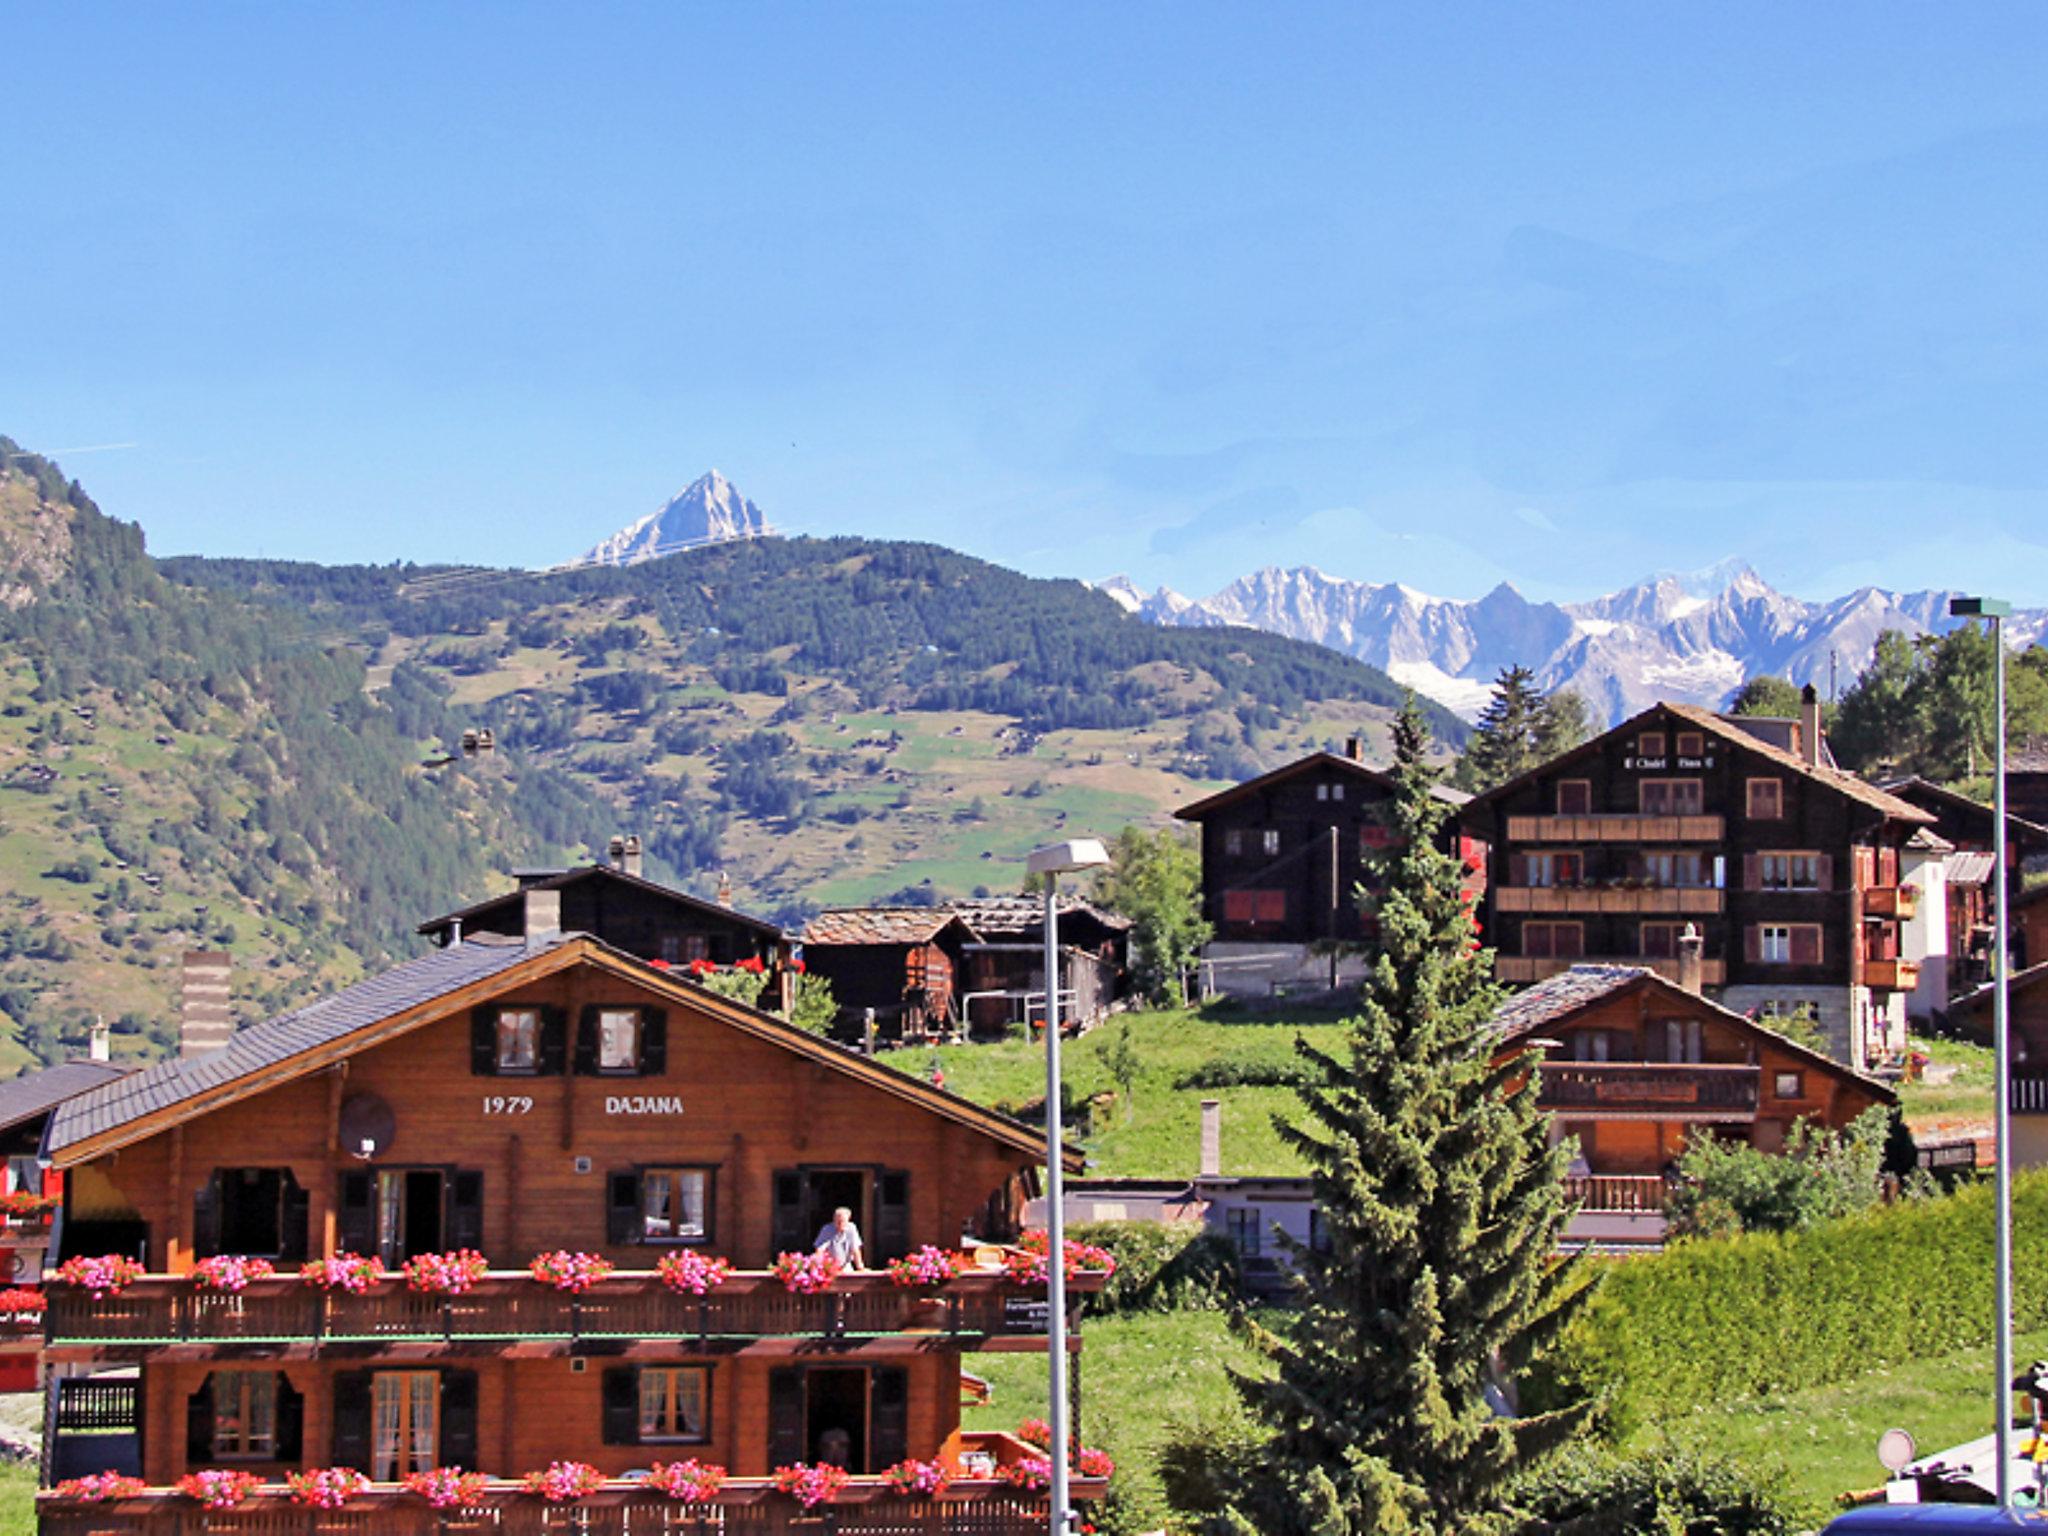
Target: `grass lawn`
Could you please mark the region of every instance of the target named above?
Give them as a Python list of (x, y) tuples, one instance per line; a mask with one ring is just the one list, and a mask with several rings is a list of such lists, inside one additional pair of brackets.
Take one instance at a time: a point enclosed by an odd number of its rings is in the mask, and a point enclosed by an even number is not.
[(36, 1472), (33, 1464), (0, 1464), (0, 1536), (32, 1536), (36, 1525), (33, 1499), (36, 1485)]
[[(1200, 1099), (1213, 1096), (1223, 1104), (1223, 1172), (1235, 1175), (1291, 1175), (1307, 1171), (1274, 1130), (1273, 1114), (1294, 1109), (1293, 1090), (1283, 1087), (1178, 1088), (1175, 1083), (1184, 1074), (1218, 1057), (1280, 1064), (1293, 1060), (1292, 1043), (1298, 1034), (1333, 1036), (1337, 1017), (1314, 1014), (1276, 1023), (1267, 1015), (1252, 1017), (1220, 1009), (1129, 1014), (1094, 1029), (1063, 1051), (1062, 1075), (1077, 1106), (1118, 1091), (1103, 1058), (1119, 1030), (1128, 1026), (1139, 1064), (1129, 1107), (1105, 1097), (1093, 1107), (1090, 1129), (1081, 1139), (1091, 1158), (1091, 1176), (1188, 1177), (1196, 1170)], [(1019, 1041), (885, 1053), (884, 1061), (923, 1076), (936, 1058), (943, 1066), (949, 1090), (1012, 1113), (1043, 1113), (1043, 1048)]]
[(1995, 1105), (1993, 1053), (1987, 1048), (1956, 1040), (1936, 1040), (1914, 1037), (1909, 1048), (1928, 1054), (1937, 1067), (1953, 1065), (1959, 1069), (1951, 1081), (1937, 1085), (1922, 1082), (1899, 1084), (1900, 1106), (1909, 1123), (1930, 1123), (1946, 1121), (1991, 1120)]

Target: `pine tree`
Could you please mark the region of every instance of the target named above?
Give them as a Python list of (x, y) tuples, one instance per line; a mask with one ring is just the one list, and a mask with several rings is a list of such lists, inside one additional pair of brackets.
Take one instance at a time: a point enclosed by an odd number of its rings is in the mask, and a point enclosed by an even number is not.
[(1307, 1124), (1280, 1129), (1309, 1165), (1324, 1241), (1315, 1249), (1288, 1242), (1304, 1305), (1275, 1333), (1245, 1324), (1270, 1359), (1270, 1377), (1240, 1376), (1237, 1386), (1267, 1436), (1242, 1466), (1221, 1468), (1225, 1507), (1208, 1528), (1236, 1536), (1351, 1536), (1480, 1532), (1500, 1528), (1502, 1486), (1581, 1429), (1589, 1403), (1523, 1419), (1496, 1418), (1483, 1395), (1495, 1369), (1520, 1370), (1541, 1353), (1584, 1303), (1588, 1281), (1576, 1262), (1553, 1258), (1569, 1212), (1562, 1186), (1569, 1147), (1551, 1146), (1527, 1066), (1492, 1067), (1488, 1020), (1498, 1000), (1487, 954), (1477, 947), (1460, 862), (1437, 847), (1445, 807), (1432, 796), (1426, 730), (1411, 700), (1395, 725), (1395, 794), (1387, 805), (1393, 844), (1378, 857), (1380, 953), (1364, 984), (1363, 1009), (1337, 1052), (1298, 1041), (1309, 1079), (1300, 1091)]
[(1454, 772), (1456, 786), (1477, 793), (1505, 783), (1591, 736), (1591, 717), (1582, 697), (1564, 689), (1547, 697), (1536, 687), (1532, 671), (1516, 664), (1501, 671), (1495, 680), (1492, 695)]

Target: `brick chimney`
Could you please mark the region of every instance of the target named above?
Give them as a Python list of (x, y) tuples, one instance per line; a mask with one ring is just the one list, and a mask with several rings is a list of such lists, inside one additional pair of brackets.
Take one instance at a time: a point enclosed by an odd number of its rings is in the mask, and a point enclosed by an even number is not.
[(1820, 759), (1821, 729), (1821, 708), (1816, 687), (1810, 683), (1802, 689), (1801, 703), (1799, 752), (1808, 767), (1818, 766)]
[(1688, 923), (1677, 940), (1677, 984), (1683, 990), (1696, 996), (1703, 995), (1703, 939), (1695, 925)]
[(524, 936), (529, 947), (560, 934), (562, 914), (560, 890), (555, 888), (531, 887), (524, 892)]
[(234, 1031), (230, 1000), (232, 959), (227, 952), (185, 951), (181, 963), (180, 1056), (191, 1057), (227, 1045)]
[(1221, 1101), (1216, 1099), (1205, 1099), (1200, 1102), (1200, 1143), (1198, 1176), (1204, 1178), (1220, 1177)]

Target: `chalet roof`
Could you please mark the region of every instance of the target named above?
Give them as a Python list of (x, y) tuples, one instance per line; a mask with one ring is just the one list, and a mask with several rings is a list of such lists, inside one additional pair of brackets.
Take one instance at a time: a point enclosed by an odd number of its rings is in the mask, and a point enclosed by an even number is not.
[(954, 909), (947, 907), (870, 907), (829, 909), (815, 915), (807, 923), (801, 940), (806, 946), (863, 945), (916, 945), (930, 942), (948, 927), (958, 922), (971, 938), (977, 935)]
[[(986, 898), (950, 903), (950, 907), (983, 939), (1014, 938), (1043, 930), (1043, 898), (1022, 895)], [(1056, 903), (1061, 919), (1077, 914), (1088, 916), (1106, 928), (1121, 932), (1133, 927), (1130, 919), (1075, 896), (1060, 895)]]
[[(1240, 802), (1256, 793), (1304, 775), (1318, 768), (1336, 769), (1357, 780), (1391, 792), (1395, 782), (1390, 771), (1369, 766), (1358, 760), (1327, 751), (1319, 751), (1198, 801), (1175, 809), (1173, 815), (1182, 820), (1196, 820)], [(1443, 785), (1435, 785), (1430, 792), (1434, 797), (1454, 807), (1462, 807), (1471, 797), (1463, 792)]]
[[(1954, 1000), (1950, 1005), (1950, 1012), (1974, 1014), (1991, 1006), (1995, 990), (1995, 981), (1986, 981), (1970, 992)], [(2007, 979), (2010, 993), (2018, 993), (2048, 982), (2048, 961), (2042, 961), (2012, 973)]]
[(1932, 824), (1935, 815), (1887, 793), (1857, 776), (1839, 770), (1808, 765), (1801, 757), (1750, 733), (1739, 725), (1702, 707), (1663, 700), (1594, 738), (1505, 783), (1472, 798), (1467, 810), (1484, 808), (1542, 776), (1555, 773), (1565, 765), (1604, 750), (1613, 741), (1642, 727), (1645, 721), (1660, 713), (1726, 738), (1739, 749), (1767, 759), (1788, 770), (1882, 813), (1887, 818), (1911, 825)]
[(667, 900), (719, 922), (747, 929), (771, 941), (781, 941), (786, 935), (775, 924), (664, 884), (633, 875), (608, 864), (593, 864), (560, 871), (515, 870), (518, 888), (419, 923), (417, 933), (433, 934), (458, 921), (467, 925), (477, 918), (518, 906), (527, 890), (557, 890), (595, 880), (607, 880)]
[(1600, 1003), (1639, 988), (1650, 988), (1673, 1000), (1709, 1011), (1746, 1033), (1766, 1037), (1775, 1046), (1843, 1079), (1852, 1081), (1885, 1103), (1896, 1103), (1896, 1095), (1888, 1086), (1718, 1003), (1679, 987), (1648, 967), (1581, 963), (1509, 997), (1489, 1021), (1507, 1044), (1568, 1019)]
[[(1717, 713), (1716, 719), (1726, 726), (1731, 726), (1781, 749), (1796, 754), (1797, 733), (1803, 730), (1803, 721), (1792, 717)], [(1820, 734), (1819, 755), (1822, 767), (1832, 770), (1840, 770), (1824, 731)]]
[(2035, 735), (2017, 747), (2008, 746), (2007, 759), (2007, 773), (2048, 773), (2048, 736)]
[[(1915, 774), (1882, 781), (1877, 786), (1883, 791), (1925, 808), (1928, 802), (1946, 808), (1981, 817), (1985, 827), (1985, 835), (1988, 839), (1994, 830), (1995, 808), (1946, 786), (1940, 785)], [(2048, 827), (2007, 811), (2008, 835), (2018, 834), (2018, 841), (2048, 848)]]
[(1944, 860), (1944, 876), (1948, 883), (1954, 885), (1986, 885), (1990, 883), (1995, 868), (1995, 854), (1989, 851), (1961, 851), (1952, 853)]
[[(583, 934), (558, 934), (524, 942), (485, 935), (407, 962), (312, 1004), (239, 1032), (228, 1045), (203, 1055), (169, 1062), (67, 1099), (59, 1106), (45, 1135), (45, 1154), (68, 1167), (256, 1092), (264, 1091), (521, 985), (578, 965), (595, 966), (737, 1029), (1021, 1150), (1043, 1156), (1045, 1137), (1031, 1126), (816, 1037), (774, 1016), (712, 993), (680, 972), (657, 967)], [(1079, 1151), (1064, 1148), (1066, 1163), (1076, 1172), (1083, 1166)]]
[(0, 1130), (7, 1130), (46, 1113), (66, 1100), (114, 1079), (127, 1076), (134, 1068), (94, 1060), (73, 1060), (23, 1075), (0, 1084)]

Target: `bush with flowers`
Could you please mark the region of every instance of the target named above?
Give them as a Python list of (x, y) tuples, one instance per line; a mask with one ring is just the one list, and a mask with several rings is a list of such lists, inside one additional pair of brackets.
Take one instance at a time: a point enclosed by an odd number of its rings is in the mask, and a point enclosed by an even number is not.
[(842, 1273), (843, 1265), (826, 1253), (785, 1253), (779, 1255), (771, 1271), (790, 1292), (798, 1294), (818, 1294), (828, 1290), (833, 1281)]
[(590, 1464), (574, 1461), (556, 1461), (543, 1471), (529, 1472), (522, 1481), (525, 1491), (552, 1503), (565, 1503), (577, 1501), (597, 1491), (604, 1481), (602, 1473)]
[(21, 1221), (38, 1220), (53, 1213), (62, 1202), (58, 1197), (22, 1190), (13, 1190), (0, 1195), (0, 1214), (11, 1220)]
[(274, 1265), (268, 1260), (234, 1255), (218, 1255), (201, 1260), (192, 1268), (191, 1277), (199, 1288), (233, 1293), (242, 1291), (251, 1280), (269, 1278), (276, 1273)]
[(146, 1486), (143, 1479), (108, 1470), (99, 1473), (60, 1481), (52, 1491), (57, 1498), (87, 1503), (98, 1503), (135, 1497), (141, 1494)]
[(559, 1291), (571, 1294), (581, 1294), (607, 1277), (614, 1267), (610, 1261), (596, 1254), (562, 1249), (538, 1254), (530, 1262), (529, 1269), (534, 1279)]
[(1048, 1421), (1034, 1416), (1023, 1421), (1015, 1432), (1017, 1438), (1041, 1450), (1049, 1450), (1053, 1436), (1052, 1428)]
[(951, 1473), (943, 1462), (908, 1459), (887, 1468), (882, 1475), (893, 1492), (904, 1497), (935, 1495), (946, 1487), (951, 1479)]
[(1048, 1491), (1051, 1481), (1051, 1462), (1045, 1456), (1032, 1456), (1002, 1465), (998, 1470), (999, 1480), (1021, 1490), (1035, 1493)]
[(1095, 1448), (1081, 1447), (1076, 1454), (1075, 1469), (1081, 1477), (1095, 1479), (1107, 1479), (1113, 1476), (1115, 1465), (1113, 1459), (1105, 1452)]
[(301, 1282), (324, 1290), (364, 1294), (383, 1277), (378, 1260), (345, 1251), (326, 1259), (314, 1261), (303, 1265), (300, 1272)]
[(370, 1479), (357, 1469), (345, 1467), (333, 1467), (287, 1474), (286, 1481), (291, 1490), (293, 1500), (299, 1504), (318, 1509), (339, 1509), (350, 1498), (366, 1492), (370, 1486)]
[(210, 1469), (188, 1474), (180, 1478), (174, 1486), (179, 1493), (196, 1500), (207, 1510), (227, 1510), (239, 1507), (264, 1481), (254, 1473), (240, 1470)]
[(86, 1289), (95, 1300), (117, 1294), (143, 1275), (145, 1269), (139, 1262), (121, 1255), (104, 1255), (95, 1257), (77, 1256), (67, 1260), (54, 1271), (54, 1279)]
[(680, 1502), (695, 1503), (707, 1501), (717, 1493), (726, 1479), (726, 1469), (720, 1465), (701, 1462), (693, 1458), (677, 1462), (654, 1464), (645, 1480), (648, 1486)]
[(465, 1295), (487, 1274), (489, 1266), (487, 1259), (478, 1251), (466, 1249), (417, 1255), (403, 1262), (402, 1271), (409, 1289), (417, 1292), (453, 1296)]
[(42, 1292), (31, 1288), (16, 1286), (0, 1292), (0, 1318), (21, 1319), (40, 1316), (46, 1309), (46, 1298)]
[(823, 1463), (813, 1464), (797, 1463), (776, 1468), (773, 1478), (775, 1489), (796, 1499), (806, 1510), (831, 1501), (847, 1483), (849, 1475), (845, 1469)]
[(908, 1256), (890, 1261), (886, 1269), (893, 1283), (903, 1287), (940, 1287), (964, 1273), (965, 1265), (960, 1255), (932, 1245), (924, 1245)]
[(701, 1296), (723, 1284), (734, 1272), (734, 1266), (724, 1258), (703, 1254), (693, 1249), (663, 1255), (657, 1262), (657, 1271), (664, 1285), (673, 1292)]
[(475, 1505), (486, 1490), (489, 1480), (486, 1474), (451, 1466), (410, 1473), (404, 1479), (402, 1485), (406, 1491), (422, 1498), (433, 1508), (443, 1509)]
[[(1043, 1230), (1035, 1229), (1025, 1233), (1016, 1246), (1005, 1253), (1004, 1270), (1013, 1282), (1025, 1285), (1039, 1285), (1049, 1282), (1050, 1250), (1049, 1237)], [(1117, 1268), (1114, 1256), (1105, 1248), (1067, 1238), (1064, 1242), (1064, 1275), (1070, 1279), (1083, 1271), (1110, 1274)]]

